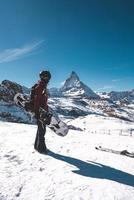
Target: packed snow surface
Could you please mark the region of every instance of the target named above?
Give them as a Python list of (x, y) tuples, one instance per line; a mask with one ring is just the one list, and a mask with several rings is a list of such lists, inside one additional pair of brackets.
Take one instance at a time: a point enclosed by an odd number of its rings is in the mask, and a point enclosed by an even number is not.
[[(70, 130), (66, 137), (61, 137), (56, 135), (49, 129), (47, 129), (46, 138), (46, 143), (50, 151), (48, 155), (40, 154), (33, 150), (33, 146), (37, 128), (36, 125), (29, 125), (13, 123), (0, 122), (0, 200), (134, 200), (134, 158), (98, 151), (94, 148), (100, 145), (104, 147), (108, 147), (117, 150), (122, 150), (126, 149), (132, 152), (134, 151), (134, 132), (131, 136), (127, 135), (123, 135), (111, 131), (106, 134), (106, 130), (110, 130), (116, 125), (115, 130), (120, 129), (124, 127), (124, 130), (134, 129), (133, 124), (123, 122), (121, 127), (121, 121), (113, 119), (108, 120), (99, 116), (93, 116), (93, 118), (87, 116), (67, 123), (80, 127), (83, 131)], [(92, 131), (96, 129), (97, 131)]]

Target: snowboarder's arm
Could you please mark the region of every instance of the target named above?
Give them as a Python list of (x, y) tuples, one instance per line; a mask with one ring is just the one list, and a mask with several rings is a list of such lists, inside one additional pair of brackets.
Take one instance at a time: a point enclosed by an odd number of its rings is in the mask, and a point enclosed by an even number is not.
[(35, 92), (35, 87), (38, 85), (36, 84), (31, 88), (30, 95), (30, 100), (34, 100)]

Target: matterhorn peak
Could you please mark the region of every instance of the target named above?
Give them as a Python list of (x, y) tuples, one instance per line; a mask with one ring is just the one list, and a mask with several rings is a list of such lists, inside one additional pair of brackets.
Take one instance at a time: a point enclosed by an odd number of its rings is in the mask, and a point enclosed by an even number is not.
[(71, 76), (70, 74), (70, 79), (75, 79), (79, 81), (80, 81), (80, 80), (77, 74), (75, 73), (77, 72), (72, 71)]
[(75, 73), (77, 72), (72, 71), (71, 76), (70, 74), (69, 79), (68, 77), (64, 83), (64, 84), (60, 89), (61, 91), (65, 91), (75, 87), (75, 88), (80, 86), (80, 80), (77, 74)]
[(81, 81), (80, 80), (80, 79), (76, 72), (72, 71), (69, 77), (69, 79), (68, 77), (64, 83), (64, 85), (60, 88), (60, 92), (61, 91), (63, 95), (68, 96), (86, 96), (96, 98), (98, 98), (98, 95), (96, 94), (87, 86)]

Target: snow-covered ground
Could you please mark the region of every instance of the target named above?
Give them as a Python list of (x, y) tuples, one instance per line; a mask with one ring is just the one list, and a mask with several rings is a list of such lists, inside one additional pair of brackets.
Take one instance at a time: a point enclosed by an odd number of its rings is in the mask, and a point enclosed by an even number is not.
[[(129, 123), (122, 122), (119, 120), (103, 118), (102, 116), (89, 116), (81, 118), (68, 122), (84, 130), (82, 131), (70, 130), (66, 137), (61, 137), (54, 134), (51, 130), (47, 129), (46, 138), (47, 147), (51, 150), (49, 155), (40, 154), (33, 150), (33, 146), (37, 127), (33, 125), (18, 124), (14, 123), (0, 122), (0, 200), (79, 200), (134, 200), (134, 158), (98, 151), (94, 147), (101, 145), (101, 146), (121, 150), (125, 149), (134, 152), (134, 132), (131, 137), (129, 134), (125, 136), (112, 131), (108, 134), (102, 134), (102, 129), (104, 133), (108, 130), (120, 130), (124, 128), (124, 130), (134, 129), (134, 125)], [(92, 130), (98, 130), (96, 132)]]
[(116, 135), (129, 136), (133, 135), (134, 137), (134, 123), (132, 122), (127, 122), (123, 120), (115, 118), (102, 116), (101, 115), (91, 114), (92, 115), (88, 115), (85, 117), (80, 117), (73, 120), (67, 120), (65, 121), (69, 124), (67, 125), (72, 125), (83, 130), (83, 132), (93, 134), (99, 133), (100, 134), (106, 134), (111, 135), (115, 134)]

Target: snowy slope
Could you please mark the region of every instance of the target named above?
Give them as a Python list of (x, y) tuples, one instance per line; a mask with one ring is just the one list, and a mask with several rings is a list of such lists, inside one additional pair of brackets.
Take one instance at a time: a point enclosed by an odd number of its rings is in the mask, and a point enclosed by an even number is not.
[[(106, 100), (92, 99), (77, 97), (52, 97), (50, 98), (49, 99), (49, 105), (60, 117), (68, 119), (76, 118), (80, 116), (85, 116), (88, 114), (93, 114), (117, 118), (123, 119), (127, 121), (134, 121), (134, 109), (133, 104), (128, 105), (130, 106), (125, 106), (123, 105), (121, 106), (113, 102), (108, 101)], [(31, 118), (28, 114), (18, 107), (15, 106), (14, 103), (8, 103), (4, 101), (0, 101), (0, 117), (5, 121), (11, 121), (16, 122), (14, 121), (22, 122), (26, 122), (30, 123)]]
[(56, 97), (57, 98), (49, 98), (49, 104), (61, 117), (66, 118), (75, 118), (81, 116), (85, 116), (88, 114), (93, 114), (117, 118), (123, 119), (127, 121), (134, 121), (134, 108), (132, 103), (130, 107), (128, 106), (122, 106), (115, 103), (111, 101), (95, 99), (91, 99), (78, 97), (64, 97), (60, 98)]
[(13, 103), (9, 103), (2, 100), (0, 102), (0, 120), (12, 122), (17, 122), (30, 123), (34, 123), (34, 119), (32, 118), (30, 117), (32, 116), (25, 111), (19, 107), (17, 106)]
[[(121, 121), (109, 119), (109, 122), (105, 119), (99, 116), (93, 116), (92, 121), (89, 115), (80, 119), (70, 121), (69, 124), (74, 124), (83, 128), (85, 123), (87, 128), (83, 131), (70, 131), (66, 137), (59, 137), (47, 128), (46, 141), (47, 145), (51, 152), (47, 155), (38, 154), (37, 152), (33, 151), (33, 145), (37, 127), (33, 125), (18, 124), (14, 123), (0, 122), (0, 192), (0, 199), (3, 200), (134, 200), (134, 159), (132, 158), (114, 154), (102, 152), (95, 150), (95, 146), (101, 145), (105, 147), (109, 147), (116, 149), (134, 151), (134, 135), (131, 137), (113, 133), (107, 134), (102, 134), (102, 123), (103, 125), (103, 130), (112, 129), (116, 125), (115, 129), (120, 127)], [(124, 123), (123, 126), (126, 129), (134, 128), (132, 123)], [(98, 126), (98, 131), (94, 135), (92, 131)]]

